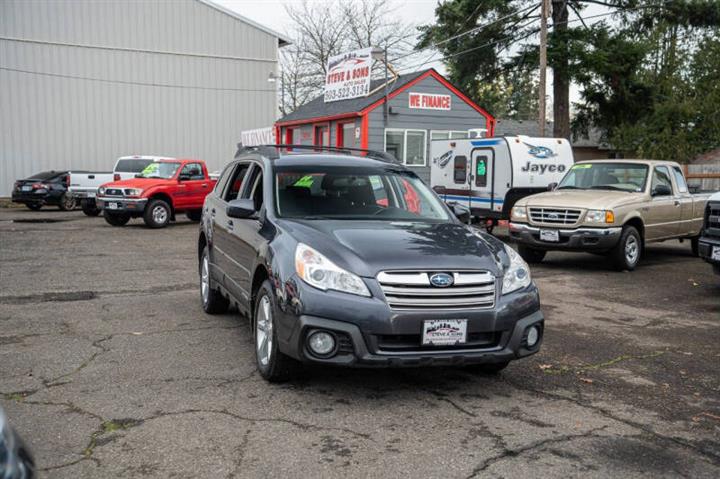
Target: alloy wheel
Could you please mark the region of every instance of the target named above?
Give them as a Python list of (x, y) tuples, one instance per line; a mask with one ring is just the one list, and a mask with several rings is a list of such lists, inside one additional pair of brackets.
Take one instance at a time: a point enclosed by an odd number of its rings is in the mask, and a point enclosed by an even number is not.
[(639, 248), (639, 243), (636, 237), (630, 234), (627, 239), (625, 245), (625, 256), (628, 264), (633, 265), (636, 263), (639, 256), (640, 246)]
[(262, 366), (267, 366), (270, 361), (273, 345), (273, 325), (272, 310), (270, 300), (266, 294), (260, 300), (256, 321), (256, 347), (258, 360)]
[(153, 208), (152, 213), (153, 220), (158, 224), (163, 224), (167, 221), (168, 215), (167, 211), (162, 205), (158, 205)]
[(207, 304), (209, 297), (209, 263), (207, 255), (205, 255), (202, 260), (201, 273), (201, 292), (203, 304)]

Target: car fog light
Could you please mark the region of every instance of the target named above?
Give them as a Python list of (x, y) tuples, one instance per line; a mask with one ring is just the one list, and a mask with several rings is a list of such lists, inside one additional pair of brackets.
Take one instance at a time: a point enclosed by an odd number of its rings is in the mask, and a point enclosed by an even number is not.
[(312, 352), (320, 356), (325, 356), (331, 353), (335, 348), (335, 339), (333, 335), (327, 332), (319, 331), (311, 334), (308, 340), (309, 347)]
[(539, 332), (537, 327), (533, 326), (528, 329), (526, 342), (528, 347), (532, 347), (536, 345), (538, 341), (539, 337)]

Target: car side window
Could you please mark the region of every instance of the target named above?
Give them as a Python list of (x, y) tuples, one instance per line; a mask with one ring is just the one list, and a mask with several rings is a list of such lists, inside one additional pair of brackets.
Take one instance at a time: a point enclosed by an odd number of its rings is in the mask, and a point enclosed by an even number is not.
[(459, 155), (454, 157), (454, 161), (453, 168), (454, 182), (459, 184), (463, 184), (467, 181), (466, 177), (467, 161), (467, 156)]
[(240, 192), (248, 171), (250, 165), (247, 163), (239, 164), (233, 173), (230, 180), (228, 187), (224, 194), (224, 201), (228, 202), (237, 199)]
[(221, 196), (236, 166), (235, 164), (230, 164), (223, 170), (215, 186), (214, 190), (217, 195)]
[(253, 200), (254, 206), (256, 211), (260, 211), (263, 204), (263, 175), (262, 168), (258, 166), (254, 166), (252, 173), (252, 178), (251, 187), (243, 193), (243, 198), (248, 198)]
[(201, 180), (205, 179), (203, 174), (202, 167), (199, 163), (187, 163), (183, 168), (180, 173), (180, 175), (188, 178), (191, 180)]
[(679, 167), (673, 167), (673, 172), (678, 190), (679, 193), (688, 193), (688, 187), (684, 176), (682, 172)]
[(651, 189), (653, 189), (659, 185), (667, 185), (672, 192), (672, 184), (669, 172), (666, 166), (658, 166), (654, 169)]

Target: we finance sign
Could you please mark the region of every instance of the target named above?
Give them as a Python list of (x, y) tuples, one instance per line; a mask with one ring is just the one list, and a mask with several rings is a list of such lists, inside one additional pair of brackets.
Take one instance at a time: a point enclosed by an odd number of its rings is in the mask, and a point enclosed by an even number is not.
[(451, 110), (451, 95), (435, 94), (430, 94), (410, 92), (409, 95), (409, 108), (414, 109), (443, 110)]
[(366, 96), (369, 94), (372, 62), (371, 47), (334, 56), (329, 58), (327, 65), (327, 72), (324, 91), (324, 102), (330, 102)]

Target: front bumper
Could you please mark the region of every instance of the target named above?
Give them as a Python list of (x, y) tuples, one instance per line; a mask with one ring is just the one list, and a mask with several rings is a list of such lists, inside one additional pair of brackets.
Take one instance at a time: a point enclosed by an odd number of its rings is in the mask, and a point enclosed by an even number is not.
[[(510, 237), (517, 242), (539, 249), (546, 250), (602, 251), (612, 249), (618, 242), (622, 233), (622, 227), (595, 228), (583, 227), (573, 229), (537, 227), (522, 223), (514, 223), (510, 222), (509, 227)], [(559, 234), (559, 242), (544, 241), (540, 239), (540, 229), (545, 230), (556, 230)]]
[(698, 251), (701, 258), (713, 265), (716, 269), (717, 272), (720, 267), (720, 260), (716, 260), (712, 259), (712, 253), (714, 248), (720, 249), (720, 237), (703, 236), (699, 240), (699, 247)]
[(112, 197), (103, 197), (97, 196), (95, 199), (97, 208), (101, 210), (106, 209), (114, 213), (118, 213), (141, 214), (144, 210), (147, 202), (147, 198), (134, 198)]
[[(476, 364), (504, 362), (535, 354), (541, 346), (545, 318), (539, 308), (539, 295), (534, 284), (523, 290), (500, 297), (494, 309), (455, 311), (393, 311), (379, 298), (363, 298), (341, 293), (323, 292), (319, 295), (309, 287), (300, 286), (302, 303), (323, 306), (311, 309), (312, 314), (294, 310), (287, 303), (277, 311), (282, 328), (278, 332), (281, 351), (303, 362), (351, 367), (403, 367)], [(463, 345), (436, 347), (420, 345), (423, 320), (445, 318), (467, 319), (468, 342)], [(328, 358), (319, 358), (313, 355), (306, 346), (307, 337), (315, 330), (330, 331), (335, 337), (338, 345), (336, 353)], [(528, 328), (534, 325), (540, 330), (540, 339), (531, 349), (525, 343)], [(327, 295), (345, 298), (344, 307), (327, 308), (336, 301)], [(323, 303), (315, 303), (324, 296)]]

